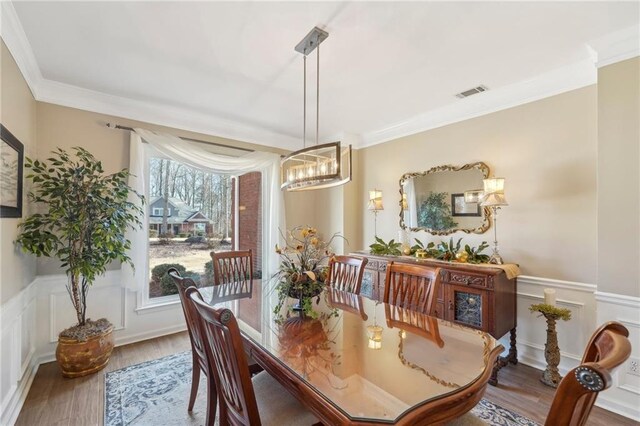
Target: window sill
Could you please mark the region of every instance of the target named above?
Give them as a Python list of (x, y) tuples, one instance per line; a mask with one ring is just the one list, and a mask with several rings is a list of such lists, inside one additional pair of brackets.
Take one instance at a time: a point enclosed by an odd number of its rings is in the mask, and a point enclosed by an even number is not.
[(168, 301), (164, 301), (156, 303), (150, 303), (136, 307), (135, 312), (139, 315), (144, 315), (169, 310), (173, 310), (178, 305), (179, 307), (180, 303), (179, 297)]

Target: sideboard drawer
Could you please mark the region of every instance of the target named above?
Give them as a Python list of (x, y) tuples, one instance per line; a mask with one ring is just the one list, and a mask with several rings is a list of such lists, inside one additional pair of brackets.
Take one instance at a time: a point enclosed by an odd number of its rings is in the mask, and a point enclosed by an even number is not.
[(465, 285), (469, 285), (479, 287), (488, 287), (487, 282), (487, 276), (468, 272), (463, 272), (451, 270), (444, 270), (442, 276), (442, 281), (452, 284)]

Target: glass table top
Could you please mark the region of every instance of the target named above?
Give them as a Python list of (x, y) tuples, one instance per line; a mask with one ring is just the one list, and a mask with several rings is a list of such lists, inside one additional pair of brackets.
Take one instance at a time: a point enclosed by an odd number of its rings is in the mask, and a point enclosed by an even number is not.
[[(227, 307), (236, 315), (242, 333), (353, 420), (368, 420), (393, 422), (414, 407), (456, 392), (477, 380), (489, 365), (489, 354), (499, 343), (487, 333), (345, 292), (328, 289), (312, 301), (315, 318), (301, 318), (295, 312), (288, 318), (274, 315), (273, 310), (277, 303), (277, 293), (257, 279), (251, 286), (239, 291), (227, 285), (199, 288), (206, 302), (217, 308)], [(293, 306), (298, 301), (289, 298), (289, 305)]]

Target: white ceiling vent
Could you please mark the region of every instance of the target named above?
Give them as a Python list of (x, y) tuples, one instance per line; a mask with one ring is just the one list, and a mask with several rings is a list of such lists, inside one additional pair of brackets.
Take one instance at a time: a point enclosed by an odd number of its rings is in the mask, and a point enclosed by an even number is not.
[(455, 96), (462, 99), (476, 94), (484, 92), (490, 89), (483, 85), (479, 85), (479, 86), (467, 90), (457, 94)]

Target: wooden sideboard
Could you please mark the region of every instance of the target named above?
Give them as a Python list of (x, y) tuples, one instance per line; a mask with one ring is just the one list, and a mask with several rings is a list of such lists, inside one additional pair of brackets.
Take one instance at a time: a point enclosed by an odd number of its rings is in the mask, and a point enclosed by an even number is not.
[(499, 358), (490, 383), (497, 384), (497, 371), (508, 363), (517, 364), (516, 334), (517, 318), (516, 305), (517, 279), (508, 279), (503, 269), (482, 267), (469, 264), (436, 261), (427, 259), (419, 259), (407, 256), (378, 256), (363, 252), (357, 252), (352, 255), (367, 257), (369, 261), (366, 266), (361, 291), (363, 295), (379, 300), (383, 300), (387, 264), (391, 261), (395, 262), (426, 265), (441, 268), (441, 284), (437, 297), (436, 317), (455, 323), (485, 331), (498, 339), (510, 332), (510, 345), (508, 355)]

